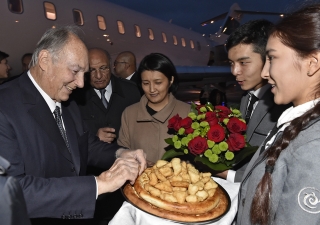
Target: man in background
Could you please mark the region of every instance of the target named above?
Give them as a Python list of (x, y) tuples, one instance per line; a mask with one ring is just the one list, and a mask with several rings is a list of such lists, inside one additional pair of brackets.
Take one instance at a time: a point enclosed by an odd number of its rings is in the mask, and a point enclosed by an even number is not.
[(114, 69), (115, 75), (116, 75), (123, 78), (124, 79), (130, 80), (134, 82), (138, 81), (137, 80), (135, 73), (136, 71), (136, 60), (135, 56), (132, 52), (128, 51), (124, 51), (119, 54), (114, 62)]
[(4, 82), (7, 79), (9, 75), (9, 71), (11, 68), (8, 63), (7, 57), (8, 59), (9, 55), (7, 53), (0, 51), (0, 84)]
[(22, 72), (25, 72), (29, 70), (29, 65), (31, 61), (32, 55), (32, 53), (26, 53), (22, 56), (21, 60), (22, 64)]
[(140, 95), (137, 86), (131, 82), (112, 75), (111, 70), (110, 56), (108, 52), (102, 49), (94, 48), (89, 50), (89, 73), (87, 77), (88, 81), (85, 88), (74, 93), (74, 96), (79, 107), (83, 120), (87, 125), (91, 132), (96, 134), (100, 139), (102, 141), (111, 143), (118, 135), (121, 124), (121, 116), (123, 111), (126, 107), (139, 101), (140, 99)]
[[(121, 124), (121, 117), (122, 113), (126, 107), (140, 100), (140, 94), (136, 85), (130, 81), (112, 75), (111, 71), (110, 56), (108, 52), (102, 49), (94, 48), (89, 50), (89, 73), (87, 77), (86, 88), (80, 89), (76, 92), (73, 95), (78, 105), (84, 122), (92, 133), (96, 134), (101, 141), (112, 143), (118, 136)], [(97, 201), (95, 215), (96, 220), (101, 224), (107, 223), (115, 214), (119, 209), (125, 200), (122, 195), (123, 194), (119, 190), (111, 194), (104, 195), (100, 195)], [(87, 174), (99, 175), (104, 169), (97, 167), (88, 167)], [(114, 203), (112, 205), (108, 204), (110, 200)]]

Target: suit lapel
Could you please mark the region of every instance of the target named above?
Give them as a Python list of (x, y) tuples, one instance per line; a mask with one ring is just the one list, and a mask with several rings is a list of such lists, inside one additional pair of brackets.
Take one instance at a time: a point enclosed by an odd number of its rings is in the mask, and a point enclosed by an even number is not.
[(249, 95), (248, 93), (241, 98), (240, 111), (242, 115), (242, 118), (245, 118), (246, 114), (246, 110), (248, 103), (249, 99)]
[(64, 123), (70, 148), (72, 160), (74, 164), (75, 169), (78, 175), (80, 171), (80, 159), (78, 141), (78, 137), (76, 129), (75, 131), (75, 126), (73, 118), (74, 118), (71, 114), (67, 107), (65, 107), (62, 103), (62, 116)]
[(70, 154), (67, 148), (63, 138), (60, 133), (60, 132), (53, 115), (50, 109), (45, 101), (39, 92), (35, 87), (32, 82), (29, 78), (27, 74), (23, 74), (20, 80), (20, 87), (21, 87), (23, 103), (30, 106), (28, 111), (31, 117), (36, 121), (39, 126), (47, 135), (57, 147), (63, 156), (67, 159), (72, 162)]
[(253, 113), (247, 128), (247, 132), (246, 133), (247, 137), (247, 141), (249, 142), (255, 130), (265, 116), (270, 110), (274, 105), (273, 99), (273, 95), (269, 89), (268, 89), (261, 99), (259, 101)]
[(104, 106), (101, 100), (93, 88), (89, 88), (91, 89), (88, 92), (89, 96), (88, 99), (94, 103), (92, 104), (94, 104), (104, 112), (107, 112), (107, 110)]

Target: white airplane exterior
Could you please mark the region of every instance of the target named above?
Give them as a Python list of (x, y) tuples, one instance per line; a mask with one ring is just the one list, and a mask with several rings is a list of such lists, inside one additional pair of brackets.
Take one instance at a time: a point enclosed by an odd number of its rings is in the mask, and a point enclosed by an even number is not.
[[(37, 42), (45, 31), (49, 28), (65, 25), (76, 24), (84, 31), (84, 40), (88, 48), (99, 47), (107, 50), (114, 60), (118, 53), (125, 50), (132, 51), (136, 55), (138, 64), (144, 56), (153, 52), (160, 52), (168, 56), (176, 66), (187, 66), (187, 68), (181, 67), (177, 70), (184, 74), (191, 73), (197, 68), (195, 73), (201, 74), (212, 73), (212, 68), (207, 68), (210, 52), (210, 45), (207, 39), (198, 33), (152, 17), (111, 3), (103, 0), (50, 0), (46, 1), (38, 0), (0, 0), (0, 50), (9, 54), (9, 63), (12, 68), (11, 74), (16, 75), (22, 73), (21, 58), (24, 53), (32, 52)], [(229, 69), (220, 67), (214, 72), (223, 73), (230, 73)]]

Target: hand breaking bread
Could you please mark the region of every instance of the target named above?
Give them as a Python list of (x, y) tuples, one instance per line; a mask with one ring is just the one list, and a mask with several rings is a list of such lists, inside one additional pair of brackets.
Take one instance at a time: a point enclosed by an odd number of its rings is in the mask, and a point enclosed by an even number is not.
[(203, 221), (215, 218), (221, 215), (227, 210), (228, 204), (227, 198), (222, 190), (218, 186), (215, 181), (211, 178), (211, 173), (201, 173), (191, 164), (182, 161), (178, 158), (174, 158), (169, 162), (160, 159), (154, 166), (145, 170), (137, 179), (133, 187), (128, 183), (124, 189), (124, 193), (131, 202), (143, 210), (164, 218), (180, 221), (190, 222)]

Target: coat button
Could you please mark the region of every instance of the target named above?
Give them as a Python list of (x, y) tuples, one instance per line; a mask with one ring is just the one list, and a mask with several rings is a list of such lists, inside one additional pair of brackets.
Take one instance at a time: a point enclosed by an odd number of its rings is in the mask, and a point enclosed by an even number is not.
[(75, 172), (75, 168), (73, 166), (71, 169), (71, 172)]
[(242, 200), (242, 206), (244, 207), (245, 202), (245, 198), (243, 199)]

